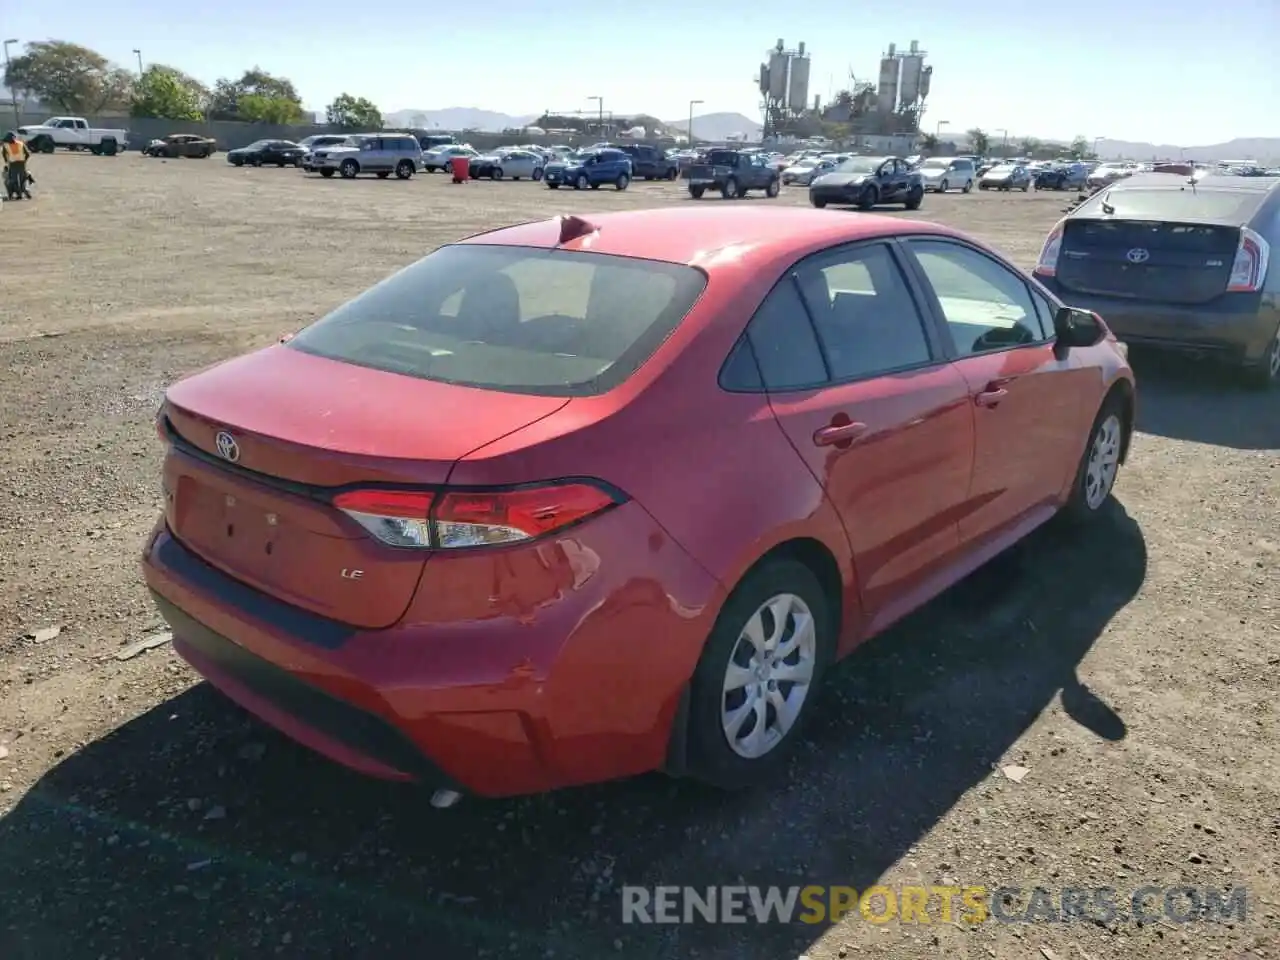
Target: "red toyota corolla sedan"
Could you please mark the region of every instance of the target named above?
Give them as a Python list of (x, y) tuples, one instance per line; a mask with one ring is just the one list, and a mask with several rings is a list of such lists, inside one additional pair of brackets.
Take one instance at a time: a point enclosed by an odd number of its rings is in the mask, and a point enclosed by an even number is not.
[(932, 223), (794, 209), (677, 207), (521, 224), (440, 248), (284, 342), (196, 374), (170, 387), (157, 421), (165, 445), (164, 512), (144, 552), (144, 575), (185, 659), (231, 699), (313, 749), (370, 775), (425, 782), (444, 805), (463, 795), (508, 796), (662, 769), (731, 788), (758, 780), (793, 746), (826, 667), (1061, 511), (1088, 519), (1105, 505), (1133, 430), (1135, 388), (1124, 350), (1096, 315), (1069, 309), (983, 244)]

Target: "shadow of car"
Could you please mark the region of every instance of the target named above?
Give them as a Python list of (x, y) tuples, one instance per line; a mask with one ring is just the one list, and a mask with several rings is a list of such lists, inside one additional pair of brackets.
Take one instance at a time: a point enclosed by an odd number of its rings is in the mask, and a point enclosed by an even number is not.
[(1144, 351), (1133, 348), (1129, 357), (1140, 378), (1143, 392), (1137, 413), (1137, 430), (1153, 435), (1243, 450), (1280, 450), (1280, 391), (1260, 392), (1242, 381), (1239, 370), (1178, 355)]
[(0, 823), (0, 883), (9, 912), (0, 930), (0, 955), (10, 960), (115, 956), (453, 957), (487, 955), (570, 958), (779, 957), (800, 954), (822, 928), (802, 925), (623, 925), (621, 885), (873, 883), (950, 810), (1058, 697), (1065, 713), (1108, 741), (1125, 736), (1124, 722), (1080, 681), (1075, 670), (1115, 614), (1136, 595), (1146, 575), (1147, 551), (1138, 525), (1113, 501), (1103, 522), (1081, 531), (1049, 526), (858, 651), (834, 672), (812, 728), (813, 748), (798, 754), (782, 779), (760, 790), (729, 795), (655, 775), (595, 787), (431, 811), (421, 791), (352, 775), (252, 721), (204, 684), (189, 690), (67, 757), (34, 786)]

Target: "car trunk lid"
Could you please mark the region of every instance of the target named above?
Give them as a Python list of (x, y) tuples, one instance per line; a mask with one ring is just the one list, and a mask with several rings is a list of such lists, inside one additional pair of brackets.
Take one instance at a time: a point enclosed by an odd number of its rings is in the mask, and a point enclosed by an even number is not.
[(1238, 227), (1191, 221), (1155, 221), (1109, 218), (1073, 218), (1066, 222), (1056, 276), (1063, 287), (1076, 292), (1176, 304), (1205, 304), (1226, 292), (1240, 238)]
[(458, 460), (478, 448), (560, 410), (569, 400), (469, 388), (360, 367), (278, 346), (227, 362), (169, 388), (161, 424), (173, 445), (164, 467), (167, 521), (173, 534), (206, 562), (238, 580), (303, 609), (361, 628), (384, 628), (397, 622), (410, 602), (429, 554), (384, 546), (330, 503), (334, 489), (364, 484), (443, 485)]

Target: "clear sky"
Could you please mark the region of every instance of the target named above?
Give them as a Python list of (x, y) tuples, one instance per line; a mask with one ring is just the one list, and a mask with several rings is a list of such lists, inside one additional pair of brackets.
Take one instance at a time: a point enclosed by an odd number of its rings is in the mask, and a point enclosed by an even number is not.
[(558, 4), (511, 0), (463, 3), (432, 2), (351, 5), (350, 0), (265, 0), (256, 4), (176, 3), (171, 0), (14, 0), (0, 17), (4, 38), (69, 40), (94, 48), (123, 66), (136, 66), (135, 47), (147, 62), (169, 63), (208, 83), (256, 65), (294, 81), (308, 108), (320, 110), (340, 91), (371, 98), (383, 111), (473, 107), (517, 115), (594, 109), (597, 94), (614, 113), (648, 112), (665, 121), (684, 118), (691, 98), (703, 100), (697, 113), (736, 111), (758, 120), (758, 100), (751, 80), (766, 52), (782, 34), (790, 47), (803, 39), (812, 55), (811, 92), (827, 96), (844, 85), (850, 71), (873, 82), (883, 48), (917, 39), (935, 68), (924, 129), (946, 120), (952, 132), (974, 127), (1066, 141), (1076, 135), (1195, 146), (1246, 136), (1280, 136), (1280, 0), (1148, 0), (988, 3), (948, 0), (903, 0), (855, 5), (735, 0), (726, 6), (675, 0)]

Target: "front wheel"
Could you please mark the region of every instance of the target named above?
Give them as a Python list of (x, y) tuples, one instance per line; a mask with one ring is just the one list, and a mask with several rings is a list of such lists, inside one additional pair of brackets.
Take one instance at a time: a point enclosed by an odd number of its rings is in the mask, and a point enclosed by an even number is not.
[(721, 191), (723, 199), (736, 199), (741, 195), (738, 183), (735, 178), (730, 177), (723, 186)]
[(348, 179), (355, 178), (359, 169), (357, 162), (349, 159), (343, 161), (339, 168), (339, 172), (342, 177)]
[(580, 174), (576, 179), (574, 185), (574, 190), (582, 190), (586, 189), (591, 185), (585, 174)]
[(973, 185), (972, 181), (966, 181), (966, 182), (962, 189), (962, 193), (967, 194), (971, 192)]
[(504, 176), (504, 171), (499, 167), (495, 167), (490, 170), (489, 177), (492, 180), (502, 180)]
[(703, 196), (706, 188), (702, 186), (689, 186), (689, 195), (694, 199), (701, 199)]
[(938, 194), (945, 194), (949, 187), (949, 185), (946, 180), (942, 180), (937, 189)]
[(559, 188), (559, 184), (555, 183), (547, 183), (548, 189), (555, 190)]
[(626, 190), (630, 182), (630, 178), (624, 173), (619, 175), (615, 182), (615, 190), (622, 191)]
[(320, 175), (324, 178), (330, 178), (335, 174), (333, 169), (326, 168), (319, 171)]
[(827, 204), (827, 200), (819, 197), (815, 197), (811, 196), (811, 203), (813, 207), (820, 209), (824, 208)]
[(738, 585), (722, 609), (704, 647), (691, 683), (687, 733), (689, 771), (694, 777), (724, 789), (738, 789), (757, 783), (776, 770), (795, 746), (816, 699), (816, 688), (834, 652), (835, 619), (832, 602), (811, 569), (793, 559), (771, 561), (753, 571)]
[(770, 180), (766, 187), (765, 194), (767, 198), (775, 198), (779, 195), (780, 189), (779, 181), (775, 178), (775, 179)]
[(1073, 522), (1089, 521), (1099, 515), (1111, 494), (1119, 468), (1123, 444), (1124, 429), (1121, 418), (1121, 404), (1113, 397), (1107, 397), (1095, 419), (1079, 465), (1071, 493), (1063, 510), (1066, 517)]
[(397, 164), (395, 171), (397, 178), (404, 180), (411, 178), (414, 172), (414, 165), (411, 161), (403, 160)]
[(904, 202), (905, 209), (912, 211), (919, 209), (922, 203), (924, 195), (924, 191), (923, 187), (916, 187), (909, 192)]
[(864, 188), (859, 197), (857, 203), (858, 208), (865, 211), (873, 209), (878, 201), (878, 193), (874, 187), (869, 186)]
[(377, 178), (382, 180), (388, 179), (390, 175), (390, 171), (379, 171), (377, 174)]

